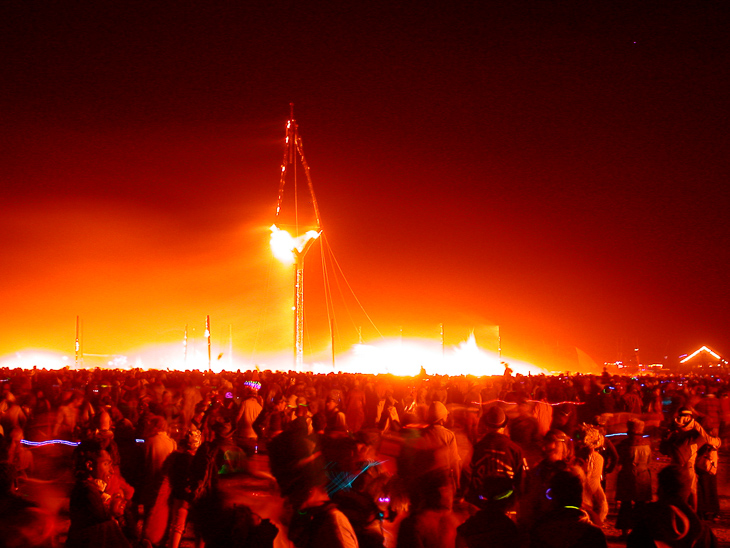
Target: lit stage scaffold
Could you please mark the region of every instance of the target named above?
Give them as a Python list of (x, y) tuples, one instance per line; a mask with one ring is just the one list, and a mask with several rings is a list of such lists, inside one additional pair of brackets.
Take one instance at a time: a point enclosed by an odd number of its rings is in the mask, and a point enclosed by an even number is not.
[[(319, 210), (312, 183), (309, 167), (304, 155), (302, 142), (293, 112), (293, 104), (290, 104), (290, 117), (286, 126), (285, 150), (281, 167), (280, 181), (276, 211), (276, 221), (271, 228), (271, 244), (274, 255), (285, 264), (293, 264), (294, 270), (294, 369), (300, 372), (303, 368), (304, 308), (304, 259), (307, 252), (322, 233)], [(314, 226), (303, 230), (299, 223), (297, 191), (297, 159), (301, 164), (306, 180), (314, 212)], [(293, 186), (294, 218), (293, 235), (281, 227), (281, 215), (287, 176), (292, 180)]]

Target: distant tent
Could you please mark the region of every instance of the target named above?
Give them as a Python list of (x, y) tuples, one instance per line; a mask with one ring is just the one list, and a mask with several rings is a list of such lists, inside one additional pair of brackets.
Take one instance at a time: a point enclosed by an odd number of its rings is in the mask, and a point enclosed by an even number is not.
[(680, 361), (680, 365), (686, 368), (706, 368), (727, 366), (727, 363), (721, 355), (706, 346), (703, 346), (690, 354), (681, 357)]
[(577, 347), (575, 349), (577, 354), (578, 366), (578, 372), (586, 374), (598, 374), (603, 371), (602, 367), (597, 364), (588, 354)]

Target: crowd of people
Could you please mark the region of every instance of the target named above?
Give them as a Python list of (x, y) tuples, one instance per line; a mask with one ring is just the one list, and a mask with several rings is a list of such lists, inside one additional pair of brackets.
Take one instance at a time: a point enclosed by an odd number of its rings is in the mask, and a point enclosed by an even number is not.
[[(256, 370), (235, 372), (3, 369), (0, 403), (0, 527), (4, 533), (0, 546), (179, 547), (188, 530), (199, 547), (272, 547), (277, 541), (300, 547), (585, 547), (607, 546), (604, 530), (611, 502), (619, 506), (615, 524), (627, 546), (709, 547), (717, 544), (710, 524), (719, 514), (717, 486), (718, 452), (730, 429), (730, 379), (716, 376), (653, 376), (585, 375), (470, 377), (402, 377), (340, 374), (280, 373)], [(24, 485), (42, 475), (33, 444), (62, 440), (69, 456), (56, 461), (74, 473), (66, 507), (57, 516), (22, 495)], [(281, 501), (281, 512), (263, 517), (235, 498), (249, 484)], [(615, 501), (607, 498), (607, 482), (613, 473), (612, 484)], [(68, 531), (59, 525), (67, 517)]]

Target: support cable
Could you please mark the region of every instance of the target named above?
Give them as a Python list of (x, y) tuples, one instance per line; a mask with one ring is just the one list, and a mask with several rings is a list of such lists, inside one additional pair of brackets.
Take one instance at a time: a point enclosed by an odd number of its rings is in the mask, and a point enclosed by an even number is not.
[(263, 316), (259, 320), (253, 346), (250, 359), (252, 363), (256, 363), (254, 357), (256, 353), (258, 343), (262, 329), (266, 324), (268, 313), (270, 288), (272, 271), (274, 262), (274, 258), (272, 254), (269, 261), (269, 265), (267, 273), (265, 290), (264, 295), (264, 305)]
[[(339, 279), (336, 275), (335, 277), (335, 281), (337, 285), (337, 288), (339, 292), (340, 298), (346, 311), (352, 325), (357, 331), (357, 325), (355, 321), (352, 313), (349, 306), (348, 306), (346, 298)], [(331, 247), (330, 250), (331, 253)]]
[[(323, 282), (325, 298), (325, 303), (327, 315), (328, 327), (330, 334), (330, 341), (333, 337), (334, 315), (334, 303), (332, 299), (330, 283), (329, 282), (329, 273), (326, 262), (326, 249), (324, 245), (320, 245), (323, 277)], [(324, 242), (324, 234), (321, 235), (322, 238)]]
[(334, 264), (336, 267), (350, 292), (367, 319), (378, 334), (381, 338), (385, 338), (384, 337), (375, 324), (357, 297), (346, 277), (330, 246), (328, 241), (323, 238), (323, 244), (325, 244)]

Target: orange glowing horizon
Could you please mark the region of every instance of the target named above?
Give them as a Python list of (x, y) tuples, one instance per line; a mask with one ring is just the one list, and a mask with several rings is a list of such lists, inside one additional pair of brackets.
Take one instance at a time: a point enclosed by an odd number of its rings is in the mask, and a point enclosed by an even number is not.
[[(423, 368), (430, 375), (462, 376), (467, 375), (480, 377), (503, 375), (506, 362), (514, 372), (520, 374), (550, 374), (558, 371), (509, 357), (500, 357), (497, 352), (486, 350), (478, 346), (472, 334), (468, 339), (454, 346), (443, 347), (439, 340), (416, 338), (387, 338), (368, 343), (359, 343), (336, 355), (334, 368), (326, 350), (306, 360), (305, 371), (316, 373), (389, 374), (406, 377), (417, 376)], [(208, 370), (207, 351), (202, 340), (197, 344), (192, 344), (185, 355), (180, 342), (149, 345), (114, 354), (101, 354), (83, 355), (79, 368), (97, 368), (176, 370)], [(238, 350), (218, 352), (219, 348), (215, 352), (219, 357), (211, 363), (213, 372), (257, 369), (288, 372), (292, 370), (290, 351), (263, 352), (254, 359), (245, 359)], [(73, 352), (34, 349), (26, 349), (0, 358), (0, 367), (30, 369), (35, 366), (46, 369), (76, 368)]]

